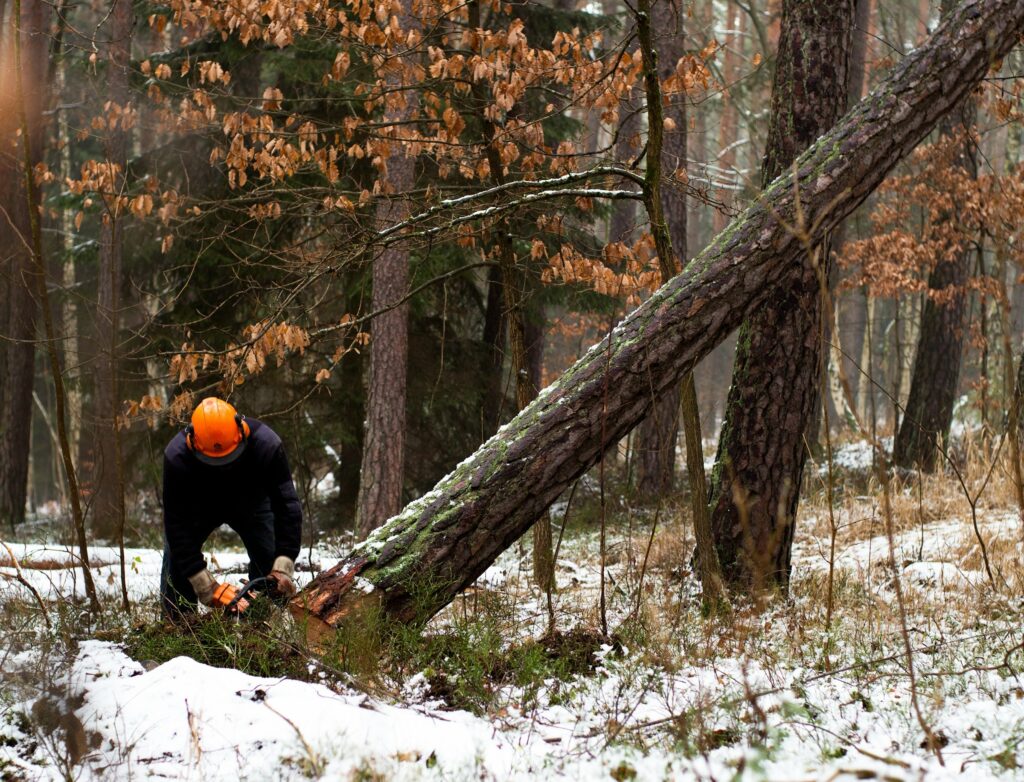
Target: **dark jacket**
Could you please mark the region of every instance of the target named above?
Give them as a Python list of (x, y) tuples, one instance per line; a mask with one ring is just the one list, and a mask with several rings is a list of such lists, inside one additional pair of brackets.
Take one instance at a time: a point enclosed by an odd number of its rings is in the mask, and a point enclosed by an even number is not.
[(269, 501), (274, 516), (275, 556), (298, 557), (301, 541), (302, 512), (281, 439), (270, 427), (255, 419), (245, 418), (251, 432), (244, 452), (232, 463), (221, 466), (210, 466), (199, 461), (187, 446), (184, 433), (178, 433), (165, 449), (163, 475), (164, 527), (173, 567), (186, 579), (206, 567), (201, 548), (211, 531), (225, 522), (237, 527), (246, 525), (259, 507)]

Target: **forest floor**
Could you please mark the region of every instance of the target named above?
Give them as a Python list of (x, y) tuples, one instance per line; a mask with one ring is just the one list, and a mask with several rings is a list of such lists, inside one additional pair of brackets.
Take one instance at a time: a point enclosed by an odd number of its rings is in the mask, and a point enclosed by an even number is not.
[[(4, 630), (0, 644), (0, 779), (409, 779), (718, 779), (1024, 779), (1024, 535), (1002, 469), (967, 471), (963, 484), (951, 474), (892, 485), (887, 515), (883, 493), (865, 472), (864, 449), (840, 451), (830, 515), (826, 470), (818, 471), (797, 528), (791, 595), (760, 610), (740, 605), (727, 617), (705, 617), (687, 561), (693, 544), (687, 513), (675, 507), (631, 509), (622, 501), (606, 509), (605, 633), (602, 629), (600, 509), (583, 484), (558, 553), (557, 590), (550, 603), (531, 583), (529, 545), (514, 547), (422, 633), (366, 627), (318, 657), (304, 647), (290, 618), (270, 610), (248, 622), (207, 621), (174, 633), (155, 620), (160, 551), (140, 548), (125, 551), (131, 611), (117, 609), (120, 586), (117, 549), (94, 548), (95, 573), (106, 608), (97, 615), (83, 610), (80, 576), (66, 547), (25, 541), (0, 550), (0, 597)], [(331, 565), (348, 543), (327, 541), (302, 554), (302, 575)], [(213, 551), (212, 567), (226, 578), (242, 578), (245, 553), (225, 548)], [(19, 580), (11, 554), (45, 605), (50, 631), (29, 590)], [(564, 502), (553, 509), (556, 536), (566, 510)]]

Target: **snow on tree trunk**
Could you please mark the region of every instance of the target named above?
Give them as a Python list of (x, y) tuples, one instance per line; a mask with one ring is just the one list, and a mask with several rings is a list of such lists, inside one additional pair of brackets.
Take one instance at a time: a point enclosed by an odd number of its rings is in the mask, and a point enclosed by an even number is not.
[(1024, 0), (966, 0), (925, 45), (900, 62), (884, 82), (804, 154), (749, 207), (677, 276), (665, 284), (511, 421), (427, 493), (387, 522), (332, 568), (319, 575), (293, 602), (294, 611), (309, 617), (308, 631), (314, 637), (331, 631), (348, 617), (373, 608), (401, 621), (425, 621), (474, 580), (543, 513), (554, 500), (645, 416), (655, 395), (673, 386), (778, 286), (798, 275), (806, 253), (789, 228), (796, 220), (797, 193), (817, 242), (855, 209), (884, 178), (1014, 45), (1024, 27)]

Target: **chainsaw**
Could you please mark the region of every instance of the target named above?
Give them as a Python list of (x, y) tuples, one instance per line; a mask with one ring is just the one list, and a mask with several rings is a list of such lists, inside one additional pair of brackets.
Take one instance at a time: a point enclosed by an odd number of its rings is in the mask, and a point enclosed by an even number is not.
[(254, 599), (264, 594), (272, 597), (277, 593), (276, 582), (268, 577), (259, 577), (246, 582), (240, 589), (228, 583), (220, 583), (213, 594), (213, 604), (222, 606), (225, 614), (235, 618), (239, 617), (248, 609)]

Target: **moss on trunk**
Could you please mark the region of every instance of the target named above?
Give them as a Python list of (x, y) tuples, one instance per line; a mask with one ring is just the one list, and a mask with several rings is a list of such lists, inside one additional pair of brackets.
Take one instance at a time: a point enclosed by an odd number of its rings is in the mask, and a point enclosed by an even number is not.
[(335, 627), (370, 599), (392, 618), (424, 622), (473, 581), (544, 512), (547, 507), (646, 415), (652, 397), (675, 385), (781, 283), (791, 280), (804, 248), (787, 227), (795, 221), (797, 189), (809, 221), (817, 226), (817, 238), (829, 231), (858, 206), (901, 158), (908, 154), (1014, 44), (1024, 25), (1024, 0), (969, 0), (937, 31), (930, 42), (903, 60), (879, 89), (797, 160), (797, 173), (787, 172), (679, 275), (668, 282), (511, 421), (423, 497), (410, 504), (340, 562), (314, 580), (295, 601), (296, 609), (309, 612), (326, 627)]

